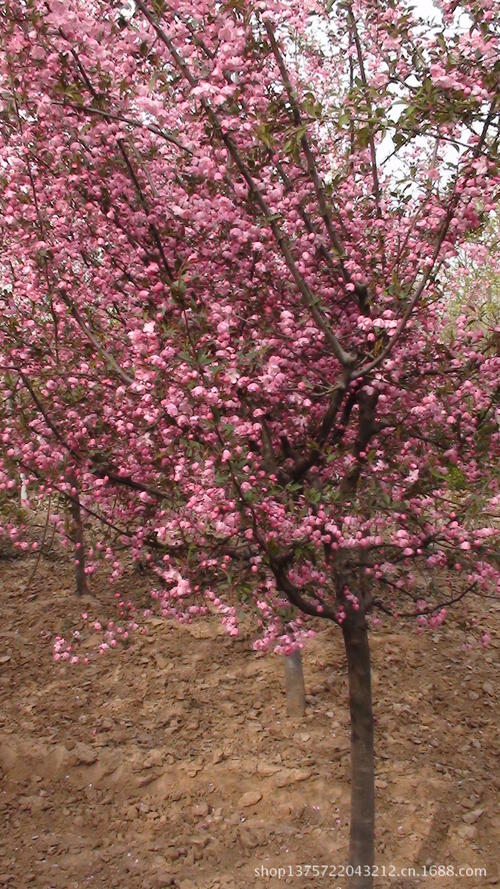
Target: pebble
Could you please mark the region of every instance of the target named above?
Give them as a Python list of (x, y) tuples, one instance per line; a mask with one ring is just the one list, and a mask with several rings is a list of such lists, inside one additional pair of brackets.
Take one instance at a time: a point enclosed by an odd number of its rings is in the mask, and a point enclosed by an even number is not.
[(311, 777), (312, 773), (309, 769), (305, 769), (296, 768), (292, 769), (281, 770), (277, 775), (275, 779), (275, 783), (277, 787), (285, 787), (290, 785), (290, 784), (306, 780)]
[(72, 751), (77, 765), (92, 765), (98, 760), (97, 752), (89, 745), (82, 742), (76, 743), (73, 751)]
[(142, 764), (142, 768), (148, 769), (154, 766), (160, 765), (163, 760), (163, 755), (161, 750), (157, 749), (152, 749), (149, 753), (145, 758)]
[(125, 810), (125, 818), (128, 820), (135, 820), (138, 815), (138, 811), (135, 805), (128, 805)]
[(203, 848), (207, 846), (209, 842), (209, 838), (206, 834), (201, 836), (192, 836), (190, 839), (190, 843), (195, 846)]
[(485, 810), (481, 808), (479, 808), (468, 812), (462, 816), (462, 821), (469, 825), (471, 825), (478, 821)]
[(222, 750), (215, 750), (212, 757), (212, 762), (213, 764), (217, 764), (223, 761), (225, 757), (224, 756), (224, 751)]
[(250, 827), (242, 826), (239, 830), (240, 841), (244, 848), (249, 849), (253, 849), (264, 843), (263, 838), (261, 834)]
[(270, 763), (263, 762), (259, 762), (256, 769), (257, 773), (258, 774), (265, 777), (271, 776), (275, 774), (279, 771), (280, 767), (281, 766)]
[(248, 791), (242, 795), (239, 801), (238, 805), (241, 807), (250, 807), (256, 805), (262, 798), (262, 793), (259, 791)]
[(204, 801), (203, 801), (193, 806), (192, 811), (193, 816), (198, 818), (207, 816), (209, 812), (209, 808), (208, 804)]

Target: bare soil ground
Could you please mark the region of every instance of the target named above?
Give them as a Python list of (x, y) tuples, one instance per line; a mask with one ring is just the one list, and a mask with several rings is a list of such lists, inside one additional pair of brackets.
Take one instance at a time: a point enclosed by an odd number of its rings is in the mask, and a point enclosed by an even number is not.
[[(250, 633), (234, 640), (226, 636), (216, 619), (183, 627), (152, 619), (145, 635), (136, 637), (127, 651), (113, 652), (84, 667), (53, 663), (50, 636), (81, 626), (82, 604), (74, 597), (72, 577), (62, 562), (42, 562), (28, 593), (24, 590), (34, 562), (30, 558), (0, 561), (0, 886), (9, 889), (79, 889), (83, 887), (134, 889), (231, 889), (285, 885), (345, 889), (346, 881), (339, 872), (347, 857), (349, 786), (347, 690), (341, 637), (333, 628), (323, 627), (304, 653), (309, 706), (306, 718), (297, 725), (286, 718), (280, 658), (252, 653)], [(419, 636), (386, 627), (372, 634), (377, 722), (377, 839), (378, 887), (429, 887), (469, 889), (496, 884), (500, 826), (494, 810), (500, 784), (495, 757), (495, 706), (499, 635), (494, 630), (491, 648), (465, 650), (454, 618), (437, 632)], [(391, 876), (390, 867), (420, 870), (425, 865), (484, 867), (488, 875), (435, 877)], [(93, 580), (96, 600), (88, 606), (97, 616), (116, 616), (108, 584)], [(324, 877), (306, 873), (306, 865), (332, 866)], [(131, 574), (128, 589), (144, 590), (145, 581)], [(272, 869), (285, 868), (279, 879)]]

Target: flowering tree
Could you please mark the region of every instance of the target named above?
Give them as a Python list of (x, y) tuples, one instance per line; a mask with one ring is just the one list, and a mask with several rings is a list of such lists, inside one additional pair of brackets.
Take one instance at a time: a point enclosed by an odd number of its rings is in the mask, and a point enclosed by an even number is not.
[[(406, 3), (320, 0), (135, 1), (128, 5), (100, 0), (6, 0), (0, 13), (0, 176), (2, 180), (0, 356), (3, 424), (0, 490), (16, 489), (23, 473), (30, 491), (62, 496), (78, 515), (90, 515), (104, 530), (78, 570), (90, 573), (98, 556), (109, 560), (118, 577), (123, 549), (148, 562), (157, 574), (155, 595), (164, 613), (186, 619), (218, 609), (230, 633), (238, 633), (234, 591), (259, 613), (262, 633), (255, 645), (289, 653), (311, 632), (311, 618), (325, 618), (341, 628), (347, 653), (352, 729), (352, 808), (350, 853), (353, 887), (372, 886), (374, 804), (372, 711), (367, 623), (380, 611), (425, 628), (442, 622), (448, 606), (466, 596), (490, 595), (498, 582), (494, 519), (500, 500), (493, 458), (498, 449), (498, 331), (471, 328), (461, 313), (450, 339), (446, 308), (457, 253), (489, 219), (498, 185), (498, 115), (494, 64), (498, 51), (491, 0), (439, 3), (433, 24), (420, 19)], [(10, 518), (3, 530), (26, 547), (20, 523)], [(52, 516), (63, 538), (69, 535), (61, 517)]]

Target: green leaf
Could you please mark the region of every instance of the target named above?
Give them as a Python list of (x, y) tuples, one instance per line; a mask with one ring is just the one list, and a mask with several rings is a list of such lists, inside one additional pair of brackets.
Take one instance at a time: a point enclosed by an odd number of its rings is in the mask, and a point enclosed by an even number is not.
[(459, 467), (454, 464), (452, 464), (449, 469), (447, 475), (447, 481), (450, 487), (454, 490), (463, 490), (467, 489), (467, 481), (465, 476), (463, 472)]
[(357, 131), (356, 136), (356, 141), (359, 147), (363, 149), (367, 147), (370, 143), (371, 138), (372, 134), (370, 127), (363, 127)]
[(271, 149), (274, 144), (274, 140), (273, 135), (267, 123), (262, 123), (257, 126), (256, 131), (257, 138), (268, 148)]

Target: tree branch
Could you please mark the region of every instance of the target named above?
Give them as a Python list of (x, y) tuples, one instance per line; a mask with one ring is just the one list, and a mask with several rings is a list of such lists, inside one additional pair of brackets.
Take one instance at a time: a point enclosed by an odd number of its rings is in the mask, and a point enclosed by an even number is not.
[[(291, 275), (302, 297), (303, 304), (307, 307), (333, 353), (344, 367), (352, 367), (355, 362), (355, 356), (344, 350), (331, 328), (329, 323), (307, 283), (297, 268), (289, 240), (282, 230), (267, 204), (248, 167), (244, 161), (231, 135), (224, 130), (218, 116), (206, 99), (202, 98), (201, 105), (217, 134), (226, 147), (261, 211), (269, 225)], [(197, 80), (191, 73), (171, 40), (147, 8), (142, 0), (136, 0), (136, 5), (142, 12), (169, 51), (177, 67), (192, 88), (197, 85)]]

